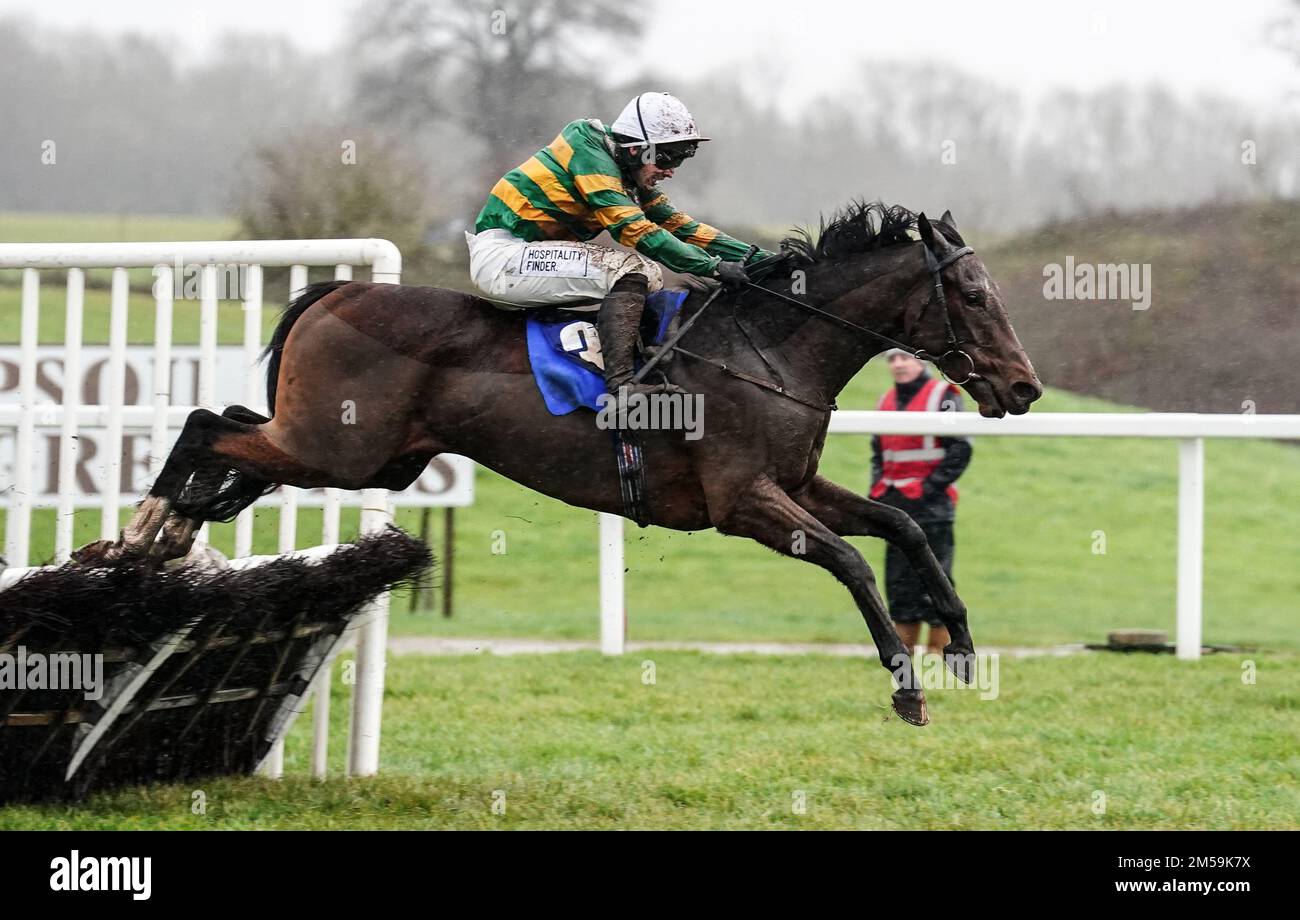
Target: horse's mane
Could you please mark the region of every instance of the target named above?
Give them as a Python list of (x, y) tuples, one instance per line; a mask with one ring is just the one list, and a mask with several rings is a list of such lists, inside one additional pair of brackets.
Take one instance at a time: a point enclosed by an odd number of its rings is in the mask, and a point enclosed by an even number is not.
[(917, 215), (904, 207), (897, 205), (887, 205), (880, 201), (869, 202), (857, 199), (833, 213), (829, 221), (824, 217), (820, 218), (818, 232), (815, 237), (807, 228), (795, 228), (794, 235), (781, 240), (781, 249), (793, 252), (807, 262), (834, 261), (887, 247), (912, 243), (916, 239), (908, 234), (917, 227)]

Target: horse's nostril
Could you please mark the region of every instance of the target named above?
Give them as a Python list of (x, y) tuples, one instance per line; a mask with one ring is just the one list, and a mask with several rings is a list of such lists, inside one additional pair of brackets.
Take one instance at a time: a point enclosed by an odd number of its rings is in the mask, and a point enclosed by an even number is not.
[(1042, 393), (1041, 387), (1031, 383), (1023, 381), (1019, 381), (1012, 384), (1011, 389), (1012, 394), (1015, 399), (1024, 404), (1032, 402), (1041, 397)]

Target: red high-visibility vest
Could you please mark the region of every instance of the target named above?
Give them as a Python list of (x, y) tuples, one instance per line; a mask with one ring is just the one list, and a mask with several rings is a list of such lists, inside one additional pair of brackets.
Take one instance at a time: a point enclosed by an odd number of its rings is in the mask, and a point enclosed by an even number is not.
[[(938, 443), (938, 438), (931, 435), (893, 435), (880, 435), (883, 462), (882, 477), (872, 487), (870, 497), (877, 500), (892, 486), (909, 499), (916, 500), (922, 497), (924, 481), (943, 459), (946, 452)], [(939, 411), (950, 388), (946, 381), (936, 378), (928, 381), (908, 402), (905, 411)], [(879, 401), (877, 409), (883, 411), (897, 411), (897, 388), (890, 388)], [(956, 486), (949, 485), (946, 491), (955, 506), (958, 496)]]

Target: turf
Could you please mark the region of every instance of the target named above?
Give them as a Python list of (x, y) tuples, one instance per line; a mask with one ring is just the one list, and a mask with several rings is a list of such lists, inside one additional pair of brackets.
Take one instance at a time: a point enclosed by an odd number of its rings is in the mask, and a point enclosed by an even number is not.
[[(866, 662), (827, 658), (725, 658), (678, 652), (653, 655), (654, 683), (642, 658), (605, 659), (594, 653), (508, 658), (394, 659), (385, 704), (383, 775), (373, 780), (322, 784), (306, 779), (307, 720), (295, 726), (282, 783), (254, 777), (120, 791), (79, 805), (0, 810), (0, 828), (1220, 828), (1300, 828), (1299, 754), (1293, 741), (1300, 731), (1300, 658), (1292, 654), (1257, 657), (1257, 684), (1244, 683), (1241, 658), (1218, 655), (1193, 664), (1166, 657), (1097, 655), (1001, 662), (996, 700), (968, 690), (930, 691), (933, 724), (921, 730), (886, 716), (887, 676)], [(340, 739), (347, 713), (345, 689), (337, 680), (333, 712)], [(193, 813), (201, 791), (207, 812)]]

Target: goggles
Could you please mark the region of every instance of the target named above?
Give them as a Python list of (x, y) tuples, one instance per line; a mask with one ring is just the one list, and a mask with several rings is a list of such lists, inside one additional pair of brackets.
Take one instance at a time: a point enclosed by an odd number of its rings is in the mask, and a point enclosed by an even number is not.
[(651, 144), (640, 156), (641, 162), (647, 165), (650, 161), (648, 154), (653, 152), (653, 162), (659, 169), (673, 169), (678, 167), (687, 159), (694, 156), (699, 144), (695, 142), (684, 142), (659, 145)]

